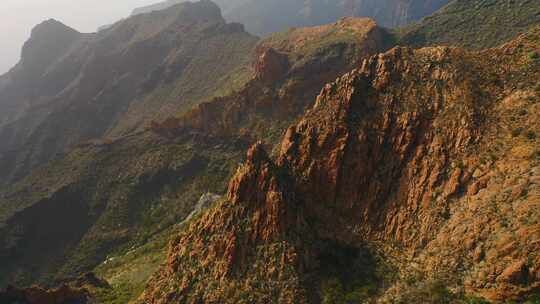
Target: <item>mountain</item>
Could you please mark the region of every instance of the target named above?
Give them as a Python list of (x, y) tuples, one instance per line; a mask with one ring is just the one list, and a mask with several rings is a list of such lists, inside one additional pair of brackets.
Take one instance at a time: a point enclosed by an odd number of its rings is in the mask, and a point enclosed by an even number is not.
[[(260, 40), (246, 33), (239, 24), (227, 24), (214, 3), (202, 1), (174, 4), (163, 10), (150, 10), (121, 21), (97, 34), (81, 34), (53, 20), (37, 27), (28, 43), (28, 54), (15, 69), (0, 78), (0, 116), (4, 107), (12, 113), (3, 117), (0, 133), (24, 145), (2, 141), (2, 167), (7, 185), (0, 189), (0, 288), (15, 284), (0, 293), (0, 300), (35, 303), (76, 301), (102, 303), (473, 303), (505, 302), (535, 303), (540, 288), (539, 225), (539, 171), (540, 29), (531, 22), (514, 24), (512, 18), (499, 19), (510, 33), (527, 32), (496, 48), (475, 51), (454, 47), (410, 48), (422, 45), (406, 39), (420, 25), (442, 16), (456, 1), (432, 17), (404, 29), (387, 31), (371, 19), (346, 17), (325, 25), (291, 28)], [(514, 10), (513, 2), (481, 2), (484, 15), (510, 8), (515, 18), (529, 18), (530, 10)], [(332, 4), (303, 1), (303, 16), (316, 16), (317, 9), (332, 16)], [(437, 2), (372, 2), (403, 13), (403, 5), (431, 5)], [(477, 27), (477, 32), (498, 42), (498, 27)], [(284, 16), (296, 14), (297, 2), (279, 3)], [(463, 45), (455, 34), (446, 40), (448, 44)], [(62, 151), (55, 155), (42, 153), (48, 149)], [(99, 129), (90, 135), (79, 131)], [(37, 282), (45, 287), (26, 287)]]
[(193, 211), (201, 196), (207, 192), (224, 193), (227, 188), (227, 182), (248, 147), (259, 137), (276, 142), (289, 124), (311, 106), (321, 87), (360, 63), (364, 57), (386, 50), (388, 33), (368, 18), (346, 18), (332, 24), (313, 28), (303, 28), (276, 34), (257, 43), (250, 55), (253, 73), (252, 77), (237, 91), (202, 103), (191, 110), (165, 119), (152, 121), (147, 129), (117, 138), (91, 141), (79, 145), (64, 157), (50, 162), (44, 167), (34, 170), (30, 175), (0, 192), (0, 284), (13, 283), (24, 285), (34, 282), (49, 284), (91, 270), (114, 282), (112, 291), (131, 296), (138, 296), (148, 276), (158, 265), (168, 238)]
[[(449, 0), (341, 0), (337, 1), (317, 0), (227, 0), (216, 0), (217, 4), (222, 8), (225, 19), (232, 22), (236, 22), (244, 24), (249, 32), (263, 36), (286, 30), (292, 27), (298, 27), (313, 26), (331, 23), (343, 17), (352, 16), (371, 17), (380, 25), (386, 27), (398, 27), (420, 19), (433, 13), (446, 4)], [(133, 15), (164, 9), (184, 1), (182, 0), (169, 0), (133, 10)]]
[(480, 297), (495, 301), (525, 301), (536, 294), (540, 286), (540, 236), (538, 232), (540, 147), (537, 137), (539, 131), (540, 69), (540, 54), (540, 28), (536, 28), (500, 47), (478, 52), (470, 52), (457, 48), (437, 47), (415, 50), (399, 47), (367, 59), (357, 68), (324, 87), (310, 111), (288, 129), (273, 159), (267, 154), (263, 143), (257, 143), (248, 151), (246, 160), (230, 181), (227, 195), (204, 214), (192, 220), (171, 242), (165, 264), (152, 278), (139, 302), (145, 303), (351, 303), (379, 300), (391, 303), (457, 303), (475, 301)]
[(186, 2), (165, 10), (134, 16), (96, 34), (81, 34), (56, 21), (48, 21), (36, 27), (23, 49), (21, 62), (2, 78), (0, 90), (0, 184), (16, 180), (26, 175), (31, 170), (64, 153), (81, 142), (104, 137), (114, 138), (143, 128), (148, 121), (182, 111), (217, 94), (226, 94), (243, 84), (250, 76), (247, 57), (258, 39), (244, 31), (240, 24), (226, 23), (216, 5), (208, 1)]
[(32, 31), (31, 37), (23, 46), (20, 63), (9, 72), (1, 77), (0, 86), (2, 93), (0, 101), (1, 108), (0, 117), (0, 127), (20, 118), (29, 107), (40, 103), (38, 96), (52, 94), (73, 77), (71, 71), (58, 71), (54, 74), (48, 71), (49, 66), (61, 58), (73, 48), (81, 45), (88, 36), (80, 33), (54, 20), (48, 20), (36, 26)]
[(517, 35), (526, 31), (540, 22), (540, 5), (539, 1), (519, 0), (514, 1), (494, 0), (453, 0), (445, 7), (431, 16), (427, 17), (418, 23), (405, 28), (403, 32), (402, 44), (415, 46), (440, 45), (457, 45), (473, 49), (479, 49), (496, 46), (512, 39)]
[(395, 27), (407, 24), (420, 18), (431, 14), (446, 4), (449, 0), (366, 0), (336, 1), (314, 0), (309, 1), (297, 0), (290, 1), (280, 0), (275, 1), (259, 0), (247, 0), (228, 10), (225, 16), (227, 20), (244, 23), (249, 31), (261, 35), (265, 35), (291, 27), (310, 26), (329, 23), (344, 16), (364, 16), (373, 18), (380, 25), (386, 27)]

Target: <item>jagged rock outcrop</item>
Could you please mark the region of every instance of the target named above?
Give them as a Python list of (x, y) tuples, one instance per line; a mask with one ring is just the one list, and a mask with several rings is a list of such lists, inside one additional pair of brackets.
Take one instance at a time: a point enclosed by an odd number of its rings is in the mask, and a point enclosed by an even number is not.
[(263, 82), (271, 84), (276, 84), (285, 74), (288, 71), (289, 65), (287, 56), (278, 52), (272, 48), (268, 48), (259, 50), (256, 55), (257, 57), (254, 68), (255, 70), (255, 77)]
[[(188, 228), (171, 242), (170, 255), (163, 272), (156, 275), (148, 287), (142, 303), (236, 303), (243, 301), (254, 303), (278, 302), (283, 303), (304, 303), (306, 295), (295, 267), (301, 260), (298, 245), (301, 239), (293, 233), (304, 224), (296, 206), (290, 204), (293, 200), (286, 175), (273, 164), (259, 142), (248, 151), (246, 163), (240, 167), (230, 183), (227, 200), (222, 201), (199, 219), (190, 223)], [(238, 221), (245, 221), (245, 225), (237, 226)], [(186, 267), (186, 263), (194, 263), (192, 268)], [(168, 280), (174, 275), (175, 280)]]
[[(270, 300), (258, 295), (280, 295), (274, 301), (282, 303), (318, 303), (327, 296), (319, 261), (324, 260), (324, 252), (318, 244), (331, 240), (337, 247), (360, 248), (364, 244), (376, 249), (399, 270), (400, 277), (391, 281), (391, 287), (366, 296), (393, 303), (409, 299), (417, 301), (434, 301), (426, 287), (415, 295), (416, 282), (443, 282), (445, 301), (457, 300), (461, 293), (480, 295), (492, 300), (522, 300), (538, 291), (540, 279), (537, 270), (540, 265), (540, 238), (537, 221), (540, 196), (538, 182), (538, 153), (540, 146), (534, 134), (540, 130), (538, 122), (540, 93), (534, 91), (540, 71), (540, 62), (531, 60), (529, 54), (540, 50), (538, 39), (539, 30), (535, 30), (499, 48), (476, 53), (445, 47), (420, 49), (398, 48), (365, 60), (361, 66), (322, 89), (313, 108), (306, 113), (301, 121), (287, 131), (281, 145), (281, 151), (273, 163), (257, 144), (248, 153), (248, 159), (230, 183), (228, 199), (197, 221), (171, 243), (168, 264), (152, 278), (142, 300), (146, 303), (171, 303), (179, 300), (190, 303), (236, 302), (265, 303)], [(514, 130), (519, 107), (529, 129), (522, 137)], [(274, 251), (276, 240), (286, 241), (284, 251)], [(253, 287), (263, 282), (267, 289)], [(294, 235), (302, 235), (302, 241), (295, 240)], [(271, 270), (261, 275), (260, 268)]]
[[(476, 92), (467, 90), (459, 79), (473, 77), (453, 66), (431, 70), (416, 62), (429, 62), (436, 67), (442, 61), (468, 56), (458, 50), (441, 48), (421, 50), (415, 53), (410, 49), (397, 48), (364, 62), (362, 68), (345, 75), (336, 82), (325, 87), (319, 96), (315, 105), (298, 125), (289, 129), (282, 145), (282, 153), (298, 176), (303, 176), (303, 183), (297, 186), (301, 196), (313, 204), (313, 211), (324, 223), (320, 226), (335, 229), (321, 232), (336, 237), (336, 231), (342, 231), (344, 236), (352, 237), (355, 233), (349, 229), (360, 229), (360, 227), (339, 227), (334, 220), (340, 216), (330, 211), (334, 209), (352, 216), (349, 222), (362, 223), (363, 233), (376, 235), (383, 238), (388, 235), (409, 246), (414, 242), (423, 242), (417, 235), (408, 235), (419, 222), (410, 220), (426, 210), (430, 210), (430, 196), (440, 185), (444, 189), (447, 181), (442, 175), (449, 159), (459, 158), (461, 153), (479, 138), (478, 129), (474, 128), (483, 110), (480, 103), (473, 103)], [(437, 85), (420, 86), (410, 83), (412, 74), (428, 83), (441, 83)], [(396, 82), (404, 87), (398, 98), (394, 92)], [(434, 228), (429, 226), (417, 228), (426, 233)], [(425, 218), (426, 225), (436, 224), (435, 220)], [(459, 118), (459, 122), (445, 122), (451, 117)], [(445, 195), (450, 196), (454, 191), (449, 191)], [(429, 132), (437, 128), (438, 133)]]

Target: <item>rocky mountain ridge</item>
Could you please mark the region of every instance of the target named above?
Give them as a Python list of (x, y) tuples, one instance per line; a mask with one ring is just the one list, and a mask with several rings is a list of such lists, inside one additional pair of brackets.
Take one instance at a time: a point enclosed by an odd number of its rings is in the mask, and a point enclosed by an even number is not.
[[(414, 50), (407, 47), (388, 50), (395, 42), (391, 34), (366, 18), (344, 18), (330, 25), (294, 29), (273, 35), (256, 43), (236, 24), (213, 23), (216, 6), (209, 3), (201, 14), (212, 19), (209, 24), (181, 27), (183, 41), (200, 40), (202, 49), (215, 49), (221, 52), (205, 54), (201, 61), (222, 59), (220, 38), (216, 44), (208, 42), (208, 33), (220, 33), (244, 50), (234, 68), (215, 82), (208, 75), (181, 88), (186, 78), (174, 78), (180, 68), (186, 76), (201, 68), (200, 62), (184, 67), (189, 51), (166, 57), (167, 63), (138, 88), (150, 92), (131, 104), (102, 138), (81, 143), (68, 152), (0, 191), (0, 285), (14, 283), (22, 286), (37, 282), (52, 287), (79, 273), (92, 270), (108, 281), (109, 286), (88, 289), (97, 303), (130, 303), (140, 296), (141, 303), (351, 303), (368, 301), (384, 303), (485, 303), (480, 299), (533, 303), (538, 289), (538, 167), (539, 33), (537, 28), (503, 46), (475, 53), (452, 47), (436, 47)], [(110, 38), (113, 49), (126, 51), (117, 58), (140, 58), (146, 51), (130, 56), (133, 44), (171, 31), (167, 24), (182, 5), (169, 11), (144, 14), (103, 31), (103, 38), (122, 31), (122, 39)], [(58, 31), (68, 37), (59, 53), (69, 53), (95, 37), (64, 29)], [(499, 19), (516, 33), (524, 31), (532, 25), (529, 12), (511, 10), (524, 18), (523, 26), (513, 27), (513, 20)], [(509, 2), (479, 7), (486, 15), (503, 7), (516, 8)], [(187, 94), (191, 84), (207, 93), (199, 99)], [(481, 27), (476, 31), (488, 37), (499, 27)], [(13, 290), (19, 297), (24, 290), (51, 293), (42, 288)], [(10, 78), (0, 76), (0, 89), (9, 86)], [(226, 195), (221, 199), (203, 195), (209, 191)], [(164, 249), (171, 235), (175, 235), (167, 253)], [(171, 76), (174, 86), (163, 89)], [(462, 44), (452, 35), (448, 37), (452, 43)], [(177, 101), (174, 96), (191, 96)], [(206, 64), (204, 71), (215, 71)]]
[[(151, 243), (155, 236), (167, 232), (189, 215), (201, 195), (210, 189), (217, 193), (225, 193), (227, 181), (250, 144), (259, 136), (270, 141), (278, 140), (285, 128), (313, 102), (322, 85), (349, 70), (366, 56), (380, 52), (386, 48), (385, 39), (386, 32), (368, 18), (348, 18), (322, 27), (304, 28), (278, 34), (260, 42), (252, 54), (254, 75), (240, 90), (225, 97), (218, 97), (187, 113), (180, 119), (172, 117), (162, 122), (155, 122), (146, 130), (114, 140), (90, 142), (79, 146), (64, 157), (37, 170), (0, 195), (3, 201), (0, 222), (0, 239), (9, 240), (1, 244), (4, 264), (0, 282), (15, 282), (23, 285), (33, 281), (50, 282), (99, 266), (107, 274), (106, 278), (116, 280), (118, 276), (109, 268), (116, 263), (102, 264), (109, 255), (125, 252), (127, 248), (144, 246), (145, 242)], [(56, 211), (68, 209), (71, 213), (70, 230), (61, 230), (57, 224), (63, 216)], [(286, 69), (276, 69), (269, 51), (281, 59), (286, 58)], [(128, 286), (144, 284), (144, 277), (130, 280)], [(150, 265), (141, 266), (145, 274), (156, 262), (152, 261)], [(54, 236), (55, 245), (40, 240)], [(35, 214), (47, 214), (39, 222), (34, 220)]]
[[(197, 220), (172, 241), (166, 265), (152, 278), (140, 302), (229, 303), (323, 303), (332, 297), (360, 301), (377, 299), (394, 303), (440, 298), (436, 303), (454, 302), (466, 295), (478, 295), (493, 300), (523, 300), (538, 291), (538, 223), (528, 220), (538, 218), (538, 145), (533, 136), (538, 130), (538, 93), (530, 89), (535, 87), (540, 64), (527, 55), (540, 49), (540, 36), (537, 28), (503, 47), (473, 54), (456, 48), (395, 49), (365, 60), (362, 67), (345, 75), (323, 89), (314, 106), (299, 123), (288, 129), (276, 160), (272, 161), (259, 143), (249, 150), (246, 161), (231, 180), (227, 199)], [(362, 284), (352, 285), (340, 276), (329, 278), (323, 266), (329, 250), (323, 244), (329, 242), (345, 252), (358, 252), (366, 245), (381, 253), (382, 258), (401, 270), (401, 279), (389, 279), (390, 288), (367, 289)], [(531, 122), (526, 137), (512, 136), (512, 125), (499, 126), (498, 119), (510, 120), (518, 104), (527, 108), (524, 118)], [(479, 208), (498, 214), (481, 216), (467, 211)], [(429, 287), (438, 285), (428, 282), (444, 282), (448, 288)], [(506, 177), (505, 186), (500, 187), (499, 173)], [(517, 169), (507, 165), (509, 161), (520, 164)], [(341, 288), (327, 289), (330, 281)], [(493, 151), (493, 140), (501, 144)], [(425, 295), (432, 288), (439, 293)], [(411, 274), (419, 277), (406, 279)]]

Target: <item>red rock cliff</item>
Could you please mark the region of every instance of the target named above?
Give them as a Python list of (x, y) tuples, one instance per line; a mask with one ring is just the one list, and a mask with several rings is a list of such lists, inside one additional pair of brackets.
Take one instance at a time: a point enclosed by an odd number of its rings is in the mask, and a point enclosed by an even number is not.
[[(249, 303), (288, 303), (319, 302), (310, 295), (316, 286), (318, 250), (312, 241), (327, 240), (353, 247), (367, 243), (395, 259), (392, 263), (400, 270), (400, 279), (384, 291), (383, 299), (394, 301), (406, 298), (413, 280), (443, 280), (447, 286), (494, 300), (522, 299), (540, 289), (540, 238), (537, 220), (540, 203), (538, 151), (540, 147), (533, 134), (539, 130), (539, 93), (533, 90), (540, 66), (530, 63), (530, 52), (540, 50), (534, 32), (499, 48), (479, 53), (471, 53), (453, 48), (429, 48), (418, 50), (399, 48), (365, 60), (361, 67), (345, 75), (322, 90), (315, 103), (299, 123), (289, 128), (281, 144), (281, 150), (274, 164), (258, 144), (248, 152), (248, 159), (231, 181), (227, 200), (194, 223), (171, 245), (169, 265), (152, 280), (143, 298), (148, 303), (167, 303), (177, 300), (188, 303), (235, 302), (245, 297)], [(183, 288), (172, 288), (168, 297), (159, 297), (158, 290), (179, 283)], [(514, 129), (525, 121), (528, 130), (525, 136), (518, 136)], [(519, 123), (514, 115), (523, 115)]]

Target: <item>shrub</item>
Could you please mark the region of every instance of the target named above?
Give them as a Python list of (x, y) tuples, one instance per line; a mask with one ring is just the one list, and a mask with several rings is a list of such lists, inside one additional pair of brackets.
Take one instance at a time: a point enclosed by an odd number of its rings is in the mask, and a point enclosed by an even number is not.
[(338, 279), (333, 279), (323, 283), (322, 290), (322, 304), (340, 304), (345, 302), (345, 299), (343, 287), (341, 283)]
[(532, 140), (536, 139), (536, 133), (533, 131), (529, 131), (526, 133), (526, 137), (530, 140)]
[(533, 295), (529, 297), (525, 300), (524, 304), (540, 304), (540, 295)]
[(513, 129), (511, 133), (512, 137), (516, 137), (520, 136), (523, 130), (521, 127), (520, 127)]
[(540, 53), (539, 53), (535, 51), (531, 52), (529, 54), (529, 59), (530, 59), (534, 61), (538, 60), (539, 58), (540, 60)]

